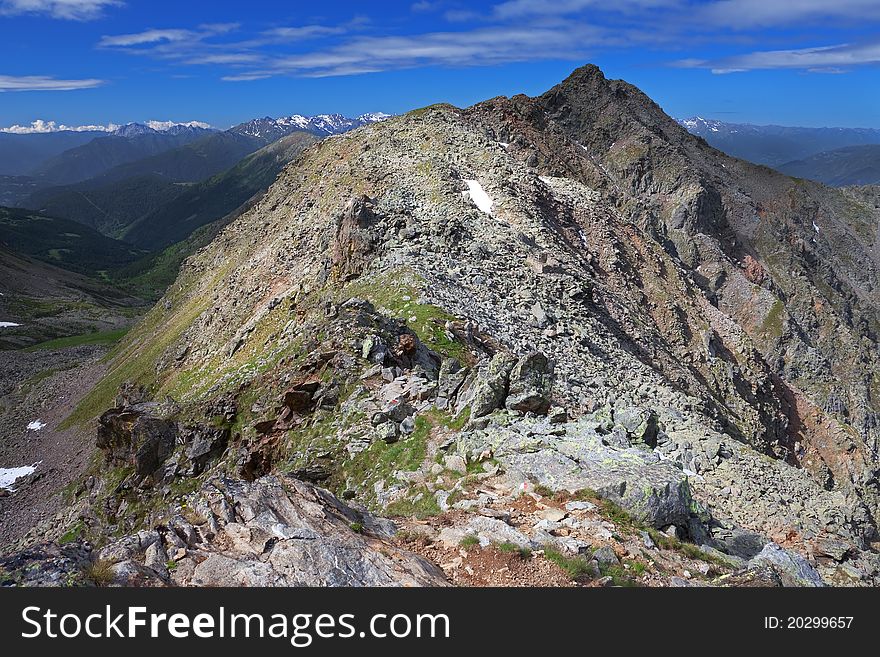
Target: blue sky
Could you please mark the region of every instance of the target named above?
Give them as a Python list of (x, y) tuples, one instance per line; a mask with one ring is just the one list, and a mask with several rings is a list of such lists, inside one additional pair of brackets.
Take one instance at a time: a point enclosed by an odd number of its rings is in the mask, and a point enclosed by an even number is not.
[(540, 94), (582, 63), (597, 63), (609, 77), (623, 78), (639, 86), (673, 116), (701, 115), (733, 122), (880, 127), (880, 0), (501, 0), (489, 1), (423, 0), (367, 2), (96, 0), (0, 0), (0, 127), (46, 119), (69, 125), (152, 120), (201, 120), (223, 128), (253, 117), (336, 112), (353, 115), (371, 111), (400, 112), (443, 100), (463, 107), (494, 95)]

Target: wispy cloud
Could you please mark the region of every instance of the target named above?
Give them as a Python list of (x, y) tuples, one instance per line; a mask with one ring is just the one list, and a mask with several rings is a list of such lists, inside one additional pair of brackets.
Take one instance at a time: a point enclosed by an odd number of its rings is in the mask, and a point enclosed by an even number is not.
[(194, 31), (182, 29), (151, 29), (138, 33), (126, 34), (111, 36), (103, 36), (99, 42), (98, 47), (126, 47), (167, 42), (183, 41), (188, 39), (195, 35)]
[[(156, 47), (164, 44), (185, 43), (192, 47), (212, 37), (229, 33), (238, 29), (239, 23), (202, 24), (195, 29), (169, 28), (165, 29), (158, 29), (152, 28), (136, 33), (103, 36), (98, 43), (98, 47), (105, 48), (116, 48), (139, 52), (133, 47), (144, 46)], [(143, 52), (152, 53), (154, 50), (144, 48)]]
[(717, 74), (723, 74), (766, 69), (801, 69), (809, 72), (838, 73), (844, 72), (844, 67), (849, 67), (880, 63), (880, 41), (859, 44), (844, 44), (796, 49), (759, 51), (713, 60), (690, 59), (676, 61), (674, 65), (685, 68), (706, 68)]
[(496, 18), (505, 20), (539, 16), (561, 16), (579, 13), (588, 10), (626, 13), (641, 9), (675, 8), (688, 4), (681, 0), (616, 0), (612, 3), (605, 0), (557, 0), (550, 2), (543, 0), (508, 0), (495, 5), (492, 9), (492, 15)]
[(306, 25), (304, 26), (282, 27), (275, 28), (262, 32), (260, 41), (267, 42), (293, 42), (309, 40), (315, 38), (343, 34), (348, 29), (344, 26)]
[[(865, 18), (880, 18), (879, 0), (638, 0), (499, 0), (478, 10), (462, 0), (415, 0), (409, 5), (412, 13), (434, 12), (449, 21), (449, 30), (408, 33), (402, 23), (381, 26), (359, 17), (336, 25), (312, 23), (278, 26), (250, 33), (236, 24), (201, 25), (196, 27), (153, 28), (131, 34), (105, 35), (98, 46), (169, 61), (181, 66), (216, 66), (223, 80), (242, 82), (277, 76), (318, 77), (351, 75), (432, 66), (459, 67), (488, 66), (526, 61), (552, 60), (578, 62), (607, 50), (649, 49), (674, 66), (707, 69), (720, 74), (767, 68), (797, 68), (813, 72), (841, 72), (877, 61), (874, 44), (852, 45), (839, 38), (840, 45), (813, 44), (784, 50), (787, 28), (805, 25), (838, 26)], [(713, 52), (738, 52), (766, 34), (772, 37), (777, 49), (720, 57)], [(700, 44), (706, 45), (711, 58), (673, 59), (688, 52), (700, 53)]]
[(696, 18), (711, 24), (740, 29), (762, 27), (775, 27), (795, 25), (809, 21), (863, 21), (880, 17), (880, 4), (875, 0), (720, 0), (696, 8)]
[(0, 0), (0, 14), (10, 15), (23, 14), (44, 14), (57, 19), (86, 21), (100, 18), (107, 7), (123, 5), (120, 0)]
[(44, 76), (12, 76), (0, 75), (0, 92), (15, 91), (67, 91), (93, 88), (104, 84), (105, 80), (95, 79), (60, 79)]
[(427, 66), (481, 66), (539, 59), (575, 59), (584, 57), (590, 48), (600, 44), (609, 45), (614, 39), (601, 30), (583, 26), (572, 29), (503, 26), (505, 27), (488, 27), (461, 32), (438, 32), (407, 36), (359, 37), (336, 46), (306, 53), (273, 58), (263, 72), (278, 74), (293, 74), (313, 77), (318, 76), (350, 75), (359, 72), (370, 72)]

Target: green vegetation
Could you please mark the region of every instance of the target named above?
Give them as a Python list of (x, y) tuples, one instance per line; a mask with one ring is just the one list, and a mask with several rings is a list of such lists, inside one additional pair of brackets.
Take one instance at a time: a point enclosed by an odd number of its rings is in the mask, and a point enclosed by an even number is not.
[(601, 572), (604, 577), (610, 577), (613, 586), (622, 587), (637, 587), (639, 585), (630, 572), (624, 565), (615, 565), (602, 568)]
[(31, 352), (41, 350), (45, 350), (62, 349), (76, 346), (89, 345), (103, 345), (112, 344), (118, 341), (127, 333), (128, 328), (111, 331), (101, 332), (97, 332), (55, 339), (36, 344), (25, 350)]
[(226, 222), (217, 221), (197, 229), (186, 239), (171, 245), (162, 250), (151, 253), (126, 266), (114, 270), (107, 275), (110, 281), (119, 288), (138, 297), (152, 301), (158, 300), (177, 277), (183, 262), (191, 255), (212, 241)]
[(367, 279), (359, 279), (344, 287), (344, 298), (359, 297), (368, 300), (378, 309), (405, 322), (426, 346), (438, 353), (464, 362), (467, 358), (467, 352), (463, 344), (448, 336), (445, 327), (446, 321), (455, 321), (454, 317), (437, 306), (419, 303), (420, 289), (424, 284), (423, 280), (409, 270), (397, 270)]
[(85, 578), (96, 586), (101, 587), (107, 586), (114, 581), (113, 563), (108, 560), (102, 559), (97, 559), (86, 567), (84, 573)]
[(539, 484), (534, 487), (534, 492), (539, 495), (543, 497), (548, 497), (552, 498), (554, 495), (554, 491), (548, 487), (544, 485)]
[[(164, 351), (177, 341), (183, 333), (207, 307), (209, 300), (197, 296), (185, 299), (186, 286), (169, 301), (177, 300), (180, 305), (172, 312), (167, 311), (161, 304), (154, 307), (111, 353), (112, 362), (107, 374), (83, 399), (73, 412), (61, 425), (61, 429), (88, 421), (110, 407), (121, 385), (127, 381), (145, 386), (157, 393), (164, 382), (163, 372), (157, 372), (156, 365)], [(223, 269), (215, 273), (216, 279), (223, 275)]]
[[(378, 481), (387, 482), (392, 480), (396, 471), (413, 471), (418, 469), (425, 460), (427, 453), (427, 441), (433, 426), (425, 416), (418, 416), (415, 421), (415, 430), (411, 435), (391, 444), (378, 440), (372, 443), (369, 448), (355, 455), (344, 464), (339, 475), (340, 479), (338, 488), (352, 485), (362, 489), (367, 502), (375, 502), (373, 484)], [(405, 512), (410, 504), (421, 513), (425, 515), (434, 515), (440, 511), (432, 495), (428, 494), (429, 501), (422, 499), (415, 501), (405, 499), (394, 503), (394, 511), (390, 505), (388, 511), (396, 515), (417, 515)]]
[(99, 276), (99, 272), (129, 264), (142, 256), (143, 252), (128, 244), (105, 236), (87, 226), (65, 219), (44, 216), (21, 209), (0, 208), (0, 242), (15, 252), (32, 257), (66, 269), (91, 276)]
[(349, 526), (352, 531), (359, 534), (363, 532), (364, 527), (362, 523), (358, 522), (352, 522)]
[(472, 534), (468, 534), (460, 541), (459, 545), (464, 548), (475, 547), (480, 544), (479, 538)]
[(660, 548), (679, 552), (689, 558), (718, 565), (728, 565), (725, 561), (711, 554), (706, 552), (699, 547), (691, 543), (684, 542), (677, 538), (668, 536), (653, 528), (648, 528), (648, 532), (653, 542)]
[(403, 498), (392, 503), (387, 506), (386, 511), (390, 517), (413, 517), (417, 519), (422, 519), (433, 516), (438, 515), (442, 512), (434, 496), (426, 489), (420, 489), (414, 496)]
[(79, 539), (82, 535), (85, 529), (85, 526), (82, 521), (77, 521), (74, 525), (63, 534), (58, 540), (58, 545), (65, 545), (73, 542)]
[(187, 188), (157, 176), (146, 175), (131, 178), (97, 187), (92, 182), (42, 189), (31, 195), (28, 203), (30, 207), (38, 207), (46, 215), (63, 217), (92, 228), (107, 236), (120, 238), (128, 225), (171, 201)]
[(573, 580), (580, 580), (589, 577), (588, 561), (584, 556), (578, 556), (568, 557), (552, 546), (544, 546), (544, 556), (563, 570)]
[(510, 542), (503, 542), (496, 545), (498, 550), (503, 553), (517, 553), (524, 561), (530, 558), (532, 554), (531, 550), (527, 547), (522, 547)]
[(780, 338), (783, 333), (784, 305), (782, 301), (777, 299), (773, 304), (763, 321), (760, 328), (760, 332), (766, 335), (769, 335), (775, 338)]

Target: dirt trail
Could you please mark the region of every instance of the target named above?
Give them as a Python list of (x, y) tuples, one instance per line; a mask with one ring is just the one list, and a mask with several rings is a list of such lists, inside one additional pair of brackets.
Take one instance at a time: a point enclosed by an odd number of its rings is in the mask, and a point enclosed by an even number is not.
[[(86, 472), (94, 450), (94, 439), (90, 429), (76, 427), (60, 431), (58, 427), (101, 376), (106, 366), (101, 361), (107, 347), (83, 346), (63, 350), (34, 352), (6, 351), (0, 353), (0, 469), (38, 464), (34, 473), (15, 482), (13, 491), (0, 490), (0, 553), (6, 552), (30, 530), (56, 513), (63, 504), (62, 489), (81, 478)], [(37, 422), (46, 425), (39, 429), (29, 429), (28, 425)]]

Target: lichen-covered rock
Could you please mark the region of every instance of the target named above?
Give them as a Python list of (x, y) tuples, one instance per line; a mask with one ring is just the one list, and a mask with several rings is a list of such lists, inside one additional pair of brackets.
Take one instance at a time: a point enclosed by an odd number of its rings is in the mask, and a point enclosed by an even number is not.
[(533, 352), (517, 360), (510, 374), (508, 394), (505, 403), (507, 409), (516, 411), (546, 414), (550, 406), (550, 389), (551, 367), (547, 358), (542, 352)]
[(768, 543), (761, 552), (750, 561), (750, 565), (759, 566), (763, 565), (772, 567), (778, 574), (783, 585), (789, 587), (821, 587), (825, 585), (819, 573), (807, 562), (805, 558), (793, 552), (784, 549), (775, 543)]
[(16, 553), (0, 557), (0, 586), (58, 587), (63, 586), (82, 586), (91, 584), (86, 577), (86, 572), (92, 560), (91, 546), (79, 540), (65, 545), (60, 545), (51, 543), (36, 545)]
[(620, 505), (641, 521), (658, 528), (673, 525), (687, 528), (702, 511), (693, 498), (687, 476), (671, 462), (661, 460), (657, 454), (636, 448), (622, 448), (606, 445), (595, 429), (595, 423), (588, 420), (568, 423), (559, 427), (543, 418), (539, 421), (514, 423), (507, 426), (491, 425), (487, 428), (462, 436), (455, 448), (468, 459), (476, 461), (492, 456), (501, 463), (510, 477), (530, 481), (554, 490), (578, 491), (589, 488)]
[[(189, 517), (176, 514), (156, 531), (125, 537), (103, 548), (99, 557), (112, 565), (116, 584), (200, 586), (442, 586), (447, 583), (443, 574), (435, 565), (388, 542), (396, 530), (391, 522), (348, 507), (327, 491), (286, 476), (264, 476), (252, 482), (221, 477), (211, 480), (188, 501)], [(167, 564), (160, 558), (167, 554)]]
[(470, 403), (472, 419), (484, 416), (501, 407), (507, 395), (511, 372), (516, 362), (515, 358), (506, 352), (499, 352), (490, 360), (488, 364), (478, 370)]

